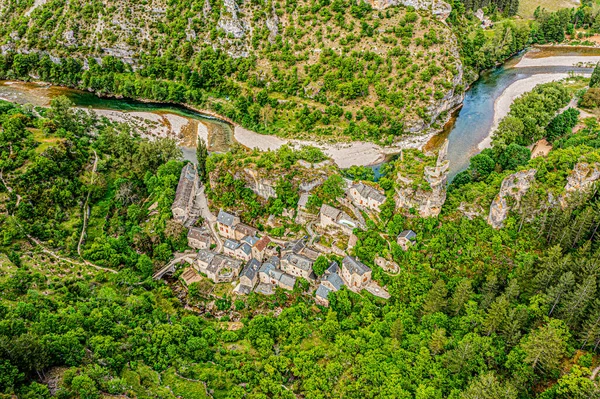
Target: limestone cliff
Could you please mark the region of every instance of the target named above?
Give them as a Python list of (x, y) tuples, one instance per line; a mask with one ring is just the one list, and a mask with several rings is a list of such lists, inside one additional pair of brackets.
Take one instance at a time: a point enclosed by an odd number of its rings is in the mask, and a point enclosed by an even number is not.
[(520, 202), (522, 198), (527, 192), (535, 179), (536, 169), (532, 169), (512, 174), (506, 177), (503, 181), (499, 192), (493, 201), (490, 207), (490, 211), (488, 217), (488, 223), (496, 229), (501, 228), (511, 209), (514, 209)]
[[(446, 187), (448, 176), (449, 162), (446, 158), (448, 143), (447, 139), (438, 154), (437, 159), (434, 165), (424, 165), (422, 169), (422, 176), (411, 175), (410, 172), (415, 161), (423, 163), (427, 161), (418, 156), (412, 156), (410, 160), (406, 159), (407, 167), (398, 171), (395, 193), (396, 208), (405, 210), (412, 208), (416, 209), (421, 217), (427, 217), (438, 216), (446, 199)], [(405, 163), (405, 159), (400, 160), (401, 165)]]
[(430, 10), (435, 15), (441, 16), (444, 19), (448, 17), (451, 11), (451, 6), (447, 2), (440, 0), (366, 0), (376, 9), (380, 10), (392, 6), (402, 5), (406, 6), (410, 6), (420, 10)]
[(277, 197), (275, 186), (276, 182), (270, 179), (261, 177), (257, 170), (246, 168), (240, 173), (235, 177), (246, 181), (246, 186), (249, 188), (259, 196), (265, 199), (273, 198)]
[(567, 182), (565, 188), (565, 193), (560, 198), (561, 207), (566, 207), (567, 205), (568, 199), (572, 197), (574, 193), (586, 193), (591, 191), (597, 181), (600, 180), (600, 163), (590, 164), (586, 162), (581, 162), (576, 164), (567, 179)]

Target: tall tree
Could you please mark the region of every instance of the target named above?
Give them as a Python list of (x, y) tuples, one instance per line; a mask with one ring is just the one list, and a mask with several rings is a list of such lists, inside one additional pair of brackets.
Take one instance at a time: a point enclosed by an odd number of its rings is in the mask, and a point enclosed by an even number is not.
[(548, 373), (558, 369), (560, 362), (566, 353), (568, 339), (570, 335), (565, 324), (561, 320), (552, 319), (549, 323), (530, 333), (523, 342), (522, 347), (526, 355), (525, 360), (534, 370), (538, 370), (544, 373)]
[(197, 169), (199, 177), (202, 182), (206, 182), (206, 163), (208, 156), (208, 152), (207, 147), (205, 142), (202, 138), (198, 137), (197, 148), (196, 152), (197, 162)]

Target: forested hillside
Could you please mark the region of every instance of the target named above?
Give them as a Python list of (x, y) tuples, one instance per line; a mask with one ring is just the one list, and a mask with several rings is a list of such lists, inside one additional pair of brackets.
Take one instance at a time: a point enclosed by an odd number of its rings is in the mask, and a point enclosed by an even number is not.
[[(431, 12), (398, 6), (375, 11), (367, 2), (333, 1), (243, 2), (212, 0), (173, 2), (102, 1), (38, 2), (3, 0), (0, 4), (0, 44), (4, 54), (0, 59), (0, 77), (28, 79), (34, 78), (93, 90), (97, 92), (163, 101), (186, 102), (222, 113), (249, 128), (263, 132), (296, 137), (317, 136), (338, 139), (365, 139), (389, 143), (410, 130), (421, 131), (460, 101), (463, 88), (459, 55), (450, 28)], [(32, 51), (27, 57), (17, 54)]]

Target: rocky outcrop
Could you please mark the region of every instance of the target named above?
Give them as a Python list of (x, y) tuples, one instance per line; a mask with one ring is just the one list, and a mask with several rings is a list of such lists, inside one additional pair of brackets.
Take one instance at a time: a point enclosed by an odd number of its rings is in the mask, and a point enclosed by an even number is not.
[(246, 33), (247, 29), (244, 22), (238, 17), (239, 8), (235, 0), (224, 0), (224, 9), (218, 22), (218, 27), (224, 31), (228, 35), (234, 36), (232, 38), (240, 39), (244, 37)]
[(401, 5), (414, 7), (416, 9), (430, 10), (435, 15), (441, 16), (444, 19), (448, 17), (452, 9), (450, 5), (444, 1), (440, 0), (364, 0), (369, 2), (373, 8), (381, 10), (391, 6)]
[(497, 229), (501, 228), (511, 209), (517, 207), (523, 197), (527, 192), (535, 179), (536, 169), (532, 169), (511, 174), (503, 180), (499, 193), (491, 204), (487, 222), (493, 227)]
[(565, 194), (560, 197), (560, 202), (562, 207), (566, 207), (568, 204), (568, 200), (572, 197), (574, 193), (588, 193), (600, 179), (600, 163), (590, 164), (586, 162), (577, 163), (567, 179), (567, 183), (565, 187)]
[(245, 185), (249, 188), (260, 197), (268, 200), (270, 198), (276, 198), (277, 196), (275, 188), (275, 182), (268, 179), (262, 178), (259, 175), (257, 171), (249, 168), (243, 170), (244, 173), (235, 177), (245, 180), (247, 184)]
[(273, 4), (272, 9), (270, 17), (266, 20), (266, 26), (270, 33), (269, 36), (269, 40), (272, 44), (275, 40), (275, 38), (279, 33), (279, 19), (277, 14), (276, 11), (274, 3)]
[(395, 200), (397, 209), (408, 209), (412, 208), (416, 209), (421, 217), (433, 217), (439, 215), (442, 207), (446, 199), (446, 193), (449, 166), (449, 162), (446, 158), (447, 153), (448, 141), (447, 140), (439, 151), (437, 161), (435, 166), (428, 166), (424, 168), (424, 179), (427, 184), (427, 187), (416, 185), (414, 179), (403, 175), (399, 173), (398, 177)]
[(456, 209), (464, 216), (470, 220), (474, 220), (475, 218), (480, 217), (484, 215), (484, 210), (480, 205), (476, 204), (461, 202), (460, 206)]

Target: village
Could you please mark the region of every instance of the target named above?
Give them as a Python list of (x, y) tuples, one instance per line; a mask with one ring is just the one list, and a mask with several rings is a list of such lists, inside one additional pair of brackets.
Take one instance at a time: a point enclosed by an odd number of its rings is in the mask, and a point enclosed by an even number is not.
[[(372, 269), (350, 253), (358, 238), (352, 232), (357, 228), (367, 229), (362, 213), (377, 215), (386, 198), (383, 192), (365, 183), (348, 181), (344, 197), (338, 199), (341, 209), (327, 204), (322, 205), (316, 217), (307, 213), (306, 206), (309, 194), (305, 192), (300, 195), (295, 220), (304, 224), (309, 235), (286, 241), (263, 234), (255, 227), (242, 221), (233, 211), (220, 209), (215, 216), (209, 209), (203, 186), (193, 164), (189, 163), (182, 170), (172, 209), (173, 218), (188, 228), (187, 239), (191, 250), (181, 254), (175, 254), (175, 259), (155, 274), (154, 279), (173, 273), (180, 267), (186, 267), (180, 278), (188, 285), (206, 278), (217, 284), (228, 283), (233, 287), (232, 294), (245, 295), (254, 292), (272, 296), (277, 288), (293, 291), (299, 279), (307, 280), (316, 304), (329, 307), (329, 293), (338, 291), (344, 286), (357, 294), (364, 290), (386, 300), (390, 294), (372, 278)], [(335, 245), (328, 247), (314, 242), (317, 234), (331, 237), (336, 240), (343, 238), (346, 242), (346, 251)], [(406, 250), (416, 241), (416, 234), (410, 230), (405, 230), (397, 238), (398, 245)], [(328, 266), (320, 276), (315, 273), (313, 267), (318, 259), (334, 254), (341, 262), (327, 261)], [(374, 262), (386, 272), (397, 273), (400, 267), (389, 259), (378, 257)], [(352, 215), (342, 209), (351, 210)], [(199, 219), (204, 221), (198, 226)]]

